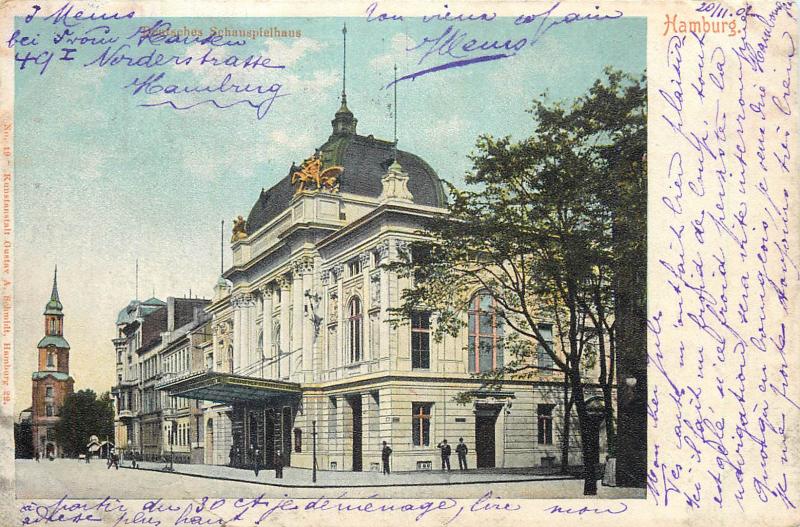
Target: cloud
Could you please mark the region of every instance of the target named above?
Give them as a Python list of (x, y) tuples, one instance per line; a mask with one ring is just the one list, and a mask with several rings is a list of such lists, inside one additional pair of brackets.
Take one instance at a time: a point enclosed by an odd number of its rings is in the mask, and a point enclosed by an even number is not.
[(408, 49), (413, 47), (416, 43), (407, 33), (397, 33), (392, 38), (389, 45), (389, 51), (373, 58), (369, 63), (370, 67), (376, 71), (387, 71), (391, 70), (394, 64), (401, 63), (405, 63), (408, 59), (409, 52)]
[(287, 44), (279, 40), (265, 41), (266, 49), (270, 59), (275, 63), (289, 66), (293, 66), (303, 57), (307, 54), (316, 52), (328, 46), (316, 40), (308, 38), (299, 38), (291, 41)]

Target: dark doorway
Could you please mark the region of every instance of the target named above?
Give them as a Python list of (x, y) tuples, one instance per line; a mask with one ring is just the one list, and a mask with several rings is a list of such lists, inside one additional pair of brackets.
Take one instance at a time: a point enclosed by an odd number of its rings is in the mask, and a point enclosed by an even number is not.
[(353, 427), (352, 454), (353, 458), (352, 471), (362, 471), (362, 405), (361, 396), (358, 395), (349, 399), (353, 415)]
[(495, 467), (495, 425), (498, 411), (490, 407), (485, 408), (477, 407), (476, 412), (475, 445), (477, 468), (491, 468)]
[(292, 422), (292, 411), (290, 407), (283, 407), (282, 412), (282, 457), (284, 462), (284, 466), (291, 466), (291, 444)]
[(264, 428), (263, 457), (263, 466), (268, 469), (274, 468), (275, 438), (275, 423), (273, 411), (269, 410), (265, 411), (264, 424)]

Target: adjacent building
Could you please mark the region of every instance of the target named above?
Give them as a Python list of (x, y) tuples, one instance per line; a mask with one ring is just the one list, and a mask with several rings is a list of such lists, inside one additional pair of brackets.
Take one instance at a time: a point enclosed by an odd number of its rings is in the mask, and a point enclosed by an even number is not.
[(117, 336), (113, 341), (116, 354), (117, 383), (112, 390), (116, 404), (115, 439), (117, 447), (124, 455), (150, 461), (172, 458), (176, 462), (202, 462), (202, 425), (200, 405), (197, 401), (171, 396), (155, 387), (159, 381), (204, 369), (204, 350), (209, 342), (207, 323), (208, 317), (203, 310), (210, 302), (204, 299), (168, 297), (166, 302), (154, 297), (144, 301), (134, 300), (119, 312), (117, 319)]
[(60, 457), (64, 454), (56, 439), (55, 427), (59, 420), (59, 414), (66, 398), (73, 393), (74, 379), (70, 376), (69, 367), (70, 345), (64, 337), (64, 316), (62, 304), (59, 299), (56, 268), (54, 275), (51, 296), (44, 309), (44, 336), (37, 345), (38, 353), (37, 371), (32, 373), (32, 392), (31, 425), (34, 457), (38, 455)]

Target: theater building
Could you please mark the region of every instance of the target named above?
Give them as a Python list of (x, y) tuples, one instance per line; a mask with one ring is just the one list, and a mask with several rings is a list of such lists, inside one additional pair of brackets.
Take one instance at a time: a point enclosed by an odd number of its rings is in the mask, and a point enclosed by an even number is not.
[[(312, 440), (316, 443), (317, 467), (330, 470), (379, 470), (382, 440), (391, 444), (393, 470), (425, 470), (439, 467), (438, 443), (445, 438), (453, 445), (462, 436), (469, 447), (468, 467), (513, 467), (551, 465), (561, 456), (560, 432), (563, 420), (562, 375), (545, 371), (530, 379), (508, 380), (499, 391), (486, 391), (474, 374), (502, 366), (504, 330), (491, 297), (476, 289), (464, 318), (468, 325), (463, 334), (436, 342), (430, 334), (437, 320), (423, 309), (404, 325), (392, 326), (388, 309), (399, 306), (401, 293), (409, 281), (381, 266), (406, 251), (424, 224), (447, 213), (444, 188), (435, 170), (417, 155), (394, 148), (396, 143), (357, 133), (357, 122), (343, 95), (328, 138), (300, 167), (294, 165), (278, 183), (258, 195), (248, 216), (235, 222), (231, 243), (234, 263), (221, 276), (209, 307), (211, 335), (205, 371), (161, 380), (156, 386), (174, 396), (203, 401), (204, 462), (249, 467), (257, 455), (262, 466), (271, 467), (278, 451), (286, 466), (312, 467)], [(571, 440), (571, 461), (580, 463), (580, 441)], [(469, 404), (458, 404), (453, 398), (466, 392), (474, 396)], [(552, 327), (542, 320), (541, 331), (552, 334)]]

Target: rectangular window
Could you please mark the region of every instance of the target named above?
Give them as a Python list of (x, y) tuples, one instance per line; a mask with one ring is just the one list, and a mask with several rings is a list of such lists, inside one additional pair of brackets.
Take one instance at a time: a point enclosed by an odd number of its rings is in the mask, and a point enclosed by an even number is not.
[(432, 403), (412, 403), (412, 424), (413, 446), (430, 446), (430, 426)]
[[(538, 362), (538, 366), (542, 374), (552, 373), (551, 372), (555, 365), (553, 359), (547, 352), (544, 346), (540, 344), (537, 346)], [(553, 349), (553, 343), (552, 324), (539, 324), (538, 329), (550, 348)]]
[(359, 258), (348, 263), (348, 276), (354, 276), (361, 273), (362, 268), (361, 267), (361, 262)]
[(47, 404), (46, 407), (46, 416), (50, 417), (54, 416), (54, 410), (53, 405)]
[(538, 443), (548, 445), (553, 444), (552, 423), (552, 414), (554, 405), (550, 404), (537, 404), (537, 411), (538, 437)]
[(45, 396), (49, 398), (52, 398), (53, 396), (53, 387), (51, 386), (46, 386)]
[(55, 365), (55, 353), (51, 351), (48, 351), (47, 354), (47, 364), (46, 362), (47, 367), (54, 367)]
[(430, 366), (430, 312), (424, 311), (413, 313), (411, 317), (412, 355), (412, 368), (419, 369), (428, 369)]

